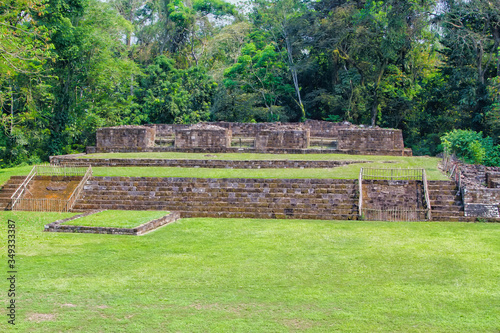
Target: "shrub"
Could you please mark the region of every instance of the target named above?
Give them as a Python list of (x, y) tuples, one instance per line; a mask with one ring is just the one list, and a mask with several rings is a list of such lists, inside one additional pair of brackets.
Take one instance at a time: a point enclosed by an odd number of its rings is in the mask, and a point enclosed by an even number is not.
[(500, 166), (500, 147), (493, 144), (492, 138), (488, 137), (484, 138), (481, 132), (477, 132), (470, 130), (454, 130), (447, 133), (441, 137), (441, 140), (444, 148), (449, 152), (454, 154), (465, 162), (475, 164), (483, 164), (489, 166)]

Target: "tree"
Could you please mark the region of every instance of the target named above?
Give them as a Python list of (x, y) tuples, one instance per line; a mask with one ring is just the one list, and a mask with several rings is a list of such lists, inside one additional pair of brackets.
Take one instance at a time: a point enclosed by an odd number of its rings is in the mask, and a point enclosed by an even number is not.
[(179, 69), (175, 68), (175, 61), (162, 55), (156, 58), (153, 64), (147, 67), (145, 71), (146, 75), (141, 82), (140, 90), (139, 103), (143, 114), (148, 115), (146, 121), (154, 123), (177, 123), (190, 124), (209, 120), (211, 101), (216, 89), (217, 85), (206, 73), (204, 69), (200, 67), (193, 67), (186, 69)]
[(473, 129), (477, 131), (486, 130), (487, 133), (493, 133), (496, 127), (495, 121), (498, 117), (498, 110), (493, 102), (499, 98), (493, 87), (500, 72), (499, 48), (500, 44), (500, 5), (498, 1), (486, 1), (474, 0), (468, 1), (452, 0), (443, 2), (444, 11), (438, 18), (443, 28), (442, 43), (445, 47), (443, 53), (446, 58), (446, 63), (442, 70), (449, 78), (449, 92), (448, 96), (449, 102), (461, 116), (461, 127)]
[(299, 82), (296, 59), (298, 56), (294, 46), (296, 40), (300, 38), (300, 32), (304, 27), (305, 22), (301, 19), (307, 9), (307, 3), (310, 1), (284, 0), (273, 0), (269, 1), (265, 0), (257, 0), (254, 14), (256, 26), (269, 32), (277, 46), (286, 50), (286, 63), (291, 76), (296, 97), (295, 101), (301, 110), (302, 120), (305, 120), (306, 114), (301, 95), (301, 88)]
[[(279, 114), (283, 112), (283, 107), (279, 105), (287, 95), (289, 96), (293, 89), (284, 79), (284, 74), (287, 70), (286, 64), (281, 61), (281, 55), (276, 49), (276, 43), (266, 44), (262, 43), (259, 48), (255, 43), (251, 42), (243, 46), (242, 54), (238, 59), (237, 63), (226, 69), (224, 75), (226, 79), (224, 81), (226, 87), (231, 91), (237, 91), (258, 96), (258, 103), (253, 107), (263, 107), (267, 110), (268, 120), (278, 120)], [(258, 39), (262, 35), (259, 33), (255, 33), (254, 38)]]

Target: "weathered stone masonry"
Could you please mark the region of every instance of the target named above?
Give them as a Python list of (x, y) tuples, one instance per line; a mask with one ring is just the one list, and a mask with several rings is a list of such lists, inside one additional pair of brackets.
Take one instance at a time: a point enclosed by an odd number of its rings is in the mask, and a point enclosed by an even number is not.
[(182, 217), (226, 217), (259, 218), (338, 219), (346, 220), (357, 218), (357, 181), (328, 179), (221, 179), (185, 178), (110, 177), (93, 177), (87, 183), (81, 197), (73, 208), (77, 211), (104, 209), (149, 210), (160, 210), (179, 211)]
[(465, 216), (474, 216), (486, 218), (500, 218), (499, 208), (500, 204), (500, 188), (494, 188), (488, 189), (484, 188), (478, 189), (470, 189), (466, 188), (463, 192), (464, 208), (465, 212)]
[(118, 126), (120, 127), (99, 128), (96, 133), (96, 140), (98, 149), (126, 147), (130, 147), (138, 149), (142, 148), (151, 147), (154, 145), (156, 132), (154, 128), (143, 126)]
[[(401, 130), (392, 129), (370, 128), (344, 123), (335, 123), (320, 121), (308, 121), (304, 123), (265, 123), (251, 124), (220, 122), (199, 124), (193, 126), (173, 124), (167, 124), (105, 128), (98, 130), (96, 147), (88, 147), (87, 152), (165, 151), (192, 151), (201, 150), (208, 152), (228, 152), (237, 151), (283, 153), (332, 153), (395, 155), (393, 156), (411, 155), (411, 150), (404, 148)], [(231, 139), (236, 139), (235, 145), (244, 142), (247, 147), (231, 147)], [(202, 127), (217, 127), (211, 131)], [(315, 148), (310, 147), (312, 143), (316, 144)], [(154, 145), (156, 139), (159, 145)]]
[(175, 147), (178, 148), (227, 148), (231, 146), (231, 139), (232, 137), (231, 130), (216, 126), (212, 126), (208, 128), (196, 128), (194, 127), (186, 129), (177, 129), (175, 132)]
[(104, 159), (82, 158), (70, 155), (63, 155), (61, 156), (50, 156), (50, 163), (54, 165), (77, 166), (83, 165), (121, 167), (141, 166), (158, 167), (190, 167), (213, 168), (226, 168), (249, 169), (272, 168), (331, 168), (358, 163), (371, 163), (374, 161), (348, 161), (344, 160), (320, 161), (314, 160), (310, 161), (304, 160), (215, 160), (209, 159), (205, 160), (197, 159), (141, 159), (111, 158)]

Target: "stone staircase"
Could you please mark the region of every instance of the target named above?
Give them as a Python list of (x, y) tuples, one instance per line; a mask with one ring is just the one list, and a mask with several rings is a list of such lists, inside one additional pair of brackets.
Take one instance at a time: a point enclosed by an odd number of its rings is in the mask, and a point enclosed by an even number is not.
[(179, 211), (182, 217), (287, 218), (342, 220), (357, 219), (358, 213), (357, 180), (321, 179), (218, 179), (184, 178), (120, 177), (92, 177), (85, 186), (81, 196), (74, 206), (74, 211), (83, 211), (99, 209), (160, 210)]
[(0, 191), (0, 210), (10, 210), (11, 208), (11, 197), (19, 186), (21, 185), (24, 180), (25, 180), (26, 176), (12, 176), (2, 187)]
[(475, 217), (465, 217), (463, 203), (461, 195), (455, 182), (453, 181), (428, 181), (429, 197), (432, 210), (432, 221), (475, 221)]

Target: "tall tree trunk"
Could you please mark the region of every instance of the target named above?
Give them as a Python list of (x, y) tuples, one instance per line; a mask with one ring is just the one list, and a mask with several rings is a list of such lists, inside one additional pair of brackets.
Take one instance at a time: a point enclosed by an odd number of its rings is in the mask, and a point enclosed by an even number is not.
[(10, 135), (14, 134), (13, 133), (14, 121), (14, 97), (12, 85), (10, 85), (9, 88), (10, 88), (9, 90), (11, 99), (10, 108), (11, 117), (10, 126)]
[(305, 120), (306, 115), (305, 113), (305, 109), (301, 99), (300, 89), (298, 81), (297, 72), (295, 68), (293, 59), (292, 48), (290, 41), (287, 34), (285, 30), (282, 32), (284, 33), (287, 52), (288, 60), (294, 86), (297, 96), (297, 102), (301, 110), (303, 120)]

